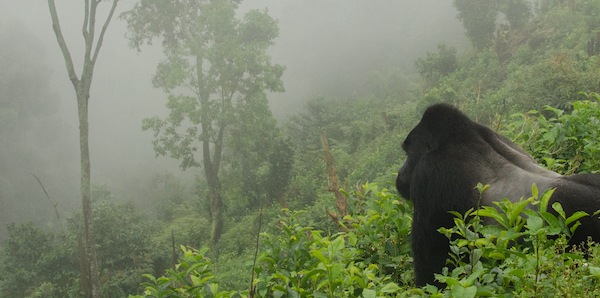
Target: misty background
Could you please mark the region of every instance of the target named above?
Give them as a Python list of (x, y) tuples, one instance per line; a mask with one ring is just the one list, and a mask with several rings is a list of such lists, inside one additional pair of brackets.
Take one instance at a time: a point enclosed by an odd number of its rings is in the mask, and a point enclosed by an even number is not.
[[(4, 150), (0, 152), (0, 242), (6, 236), (5, 225), (10, 222), (32, 221), (45, 229), (54, 229), (58, 223), (51, 204), (32, 174), (40, 178), (49, 195), (57, 205), (61, 218), (67, 218), (73, 208), (81, 208), (78, 124), (75, 93), (67, 75), (64, 61), (53, 31), (46, 1), (20, 0), (0, 0), (0, 104), (6, 103), (17, 113), (0, 110), (0, 144)], [(276, 118), (281, 120), (302, 110), (305, 101), (314, 96), (340, 97), (363, 92), (366, 77), (373, 72), (396, 68), (407, 74), (414, 74), (414, 60), (428, 51), (435, 51), (437, 44), (443, 42), (462, 48), (468, 46), (451, 0), (395, 1), (337, 1), (245, 0), (237, 12), (240, 16), (251, 9), (268, 9), (270, 15), (279, 21), (279, 36), (269, 50), (273, 62), (287, 67), (282, 78), (287, 92), (269, 95), (270, 106)], [(190, 184), (199, 172), (197, 168), (182, 173), (178, 167), (179, 161), (166, 157), (156, 158), (151, 142), (153, 133), (141, 131), (142, 119), (157, 115), (163, 117), (167, 115), (166, 96), (161, 90), (152, 88), (151, 79), (157, 64), (163, 56), (159, 46), (145, 46), (140, 54), (129, 48), (125, 37), (126, 23), (116, 16), (134, 6), (134, 1), (122, 1), (107, 31), (96, 65), (89, 104), (90, 146), (92, 185), (106, 187), (118, 200), (130, 200), (143, 207), (146, 187), (150, 185), (152, 176), (170, 171)], [(58, 0), (56, 4), (64, 35), (74, 60), (76, 72), (80, 73), (83, 50), (83, 39), (81, 34), (83, 2)], [(109, 5), (99, 5), (98, 22), (104, 22)], [(19, 73), (11, 82), (4, 78), (6, 73)]]

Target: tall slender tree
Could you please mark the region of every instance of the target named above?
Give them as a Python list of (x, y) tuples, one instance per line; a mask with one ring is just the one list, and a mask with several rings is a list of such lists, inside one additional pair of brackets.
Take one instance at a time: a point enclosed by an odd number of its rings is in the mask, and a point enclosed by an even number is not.
[[(152, 129), (155, 133), (154, 148), (158, 155), (170, 154), (172, 158), (181, 159), (181, 169), (203, 166), (208, 186), (211, 220), (211, 246), (215, 247), (222, 233), (223, 221), (223, 204), (219, 174), (225, 140), (229, 130), (240, 124), (239, 120), (250, 114), (257, 118), (272, 117), (268, 108), (265, 91), (284, 92), (283, 84), (280, 78), (284, 70), (283, 66), (271, 64), (269, 55), (265, 52), (278, 34), (277, 22), (265, 12), (254, 10), (247, 13), (241, 21), (234, 16), (239, 1), (215, 0), (142, 0), (134, 8), (121, 16), (128, 21), (130, 45), (139, 51), (142, 44), (151, 43), (154, 38), (161, 38), (166, 60), (160, 63), (153, 78), (154, 87), (163, 89), (168, 95), (167, 107), (172, 111), (166, 119), (155, 117), (143, 120), (143, 129)], [(202, 162), (197, 162), (195, 152), (201, 150)]]
[[(80, 139), (81, 177), (81, 189), (84, 224), (85, 251), (87, 262), (88, 278), (90, 286), (86, 294), (94, 298), (99, 297), (99, 279), (96, 253), (95, 248), (95, 236), (92, 221), (92, 211), (90, 181), (90, 163), (88, 137), (89, 132), (88, 119), (88, 104), (94, 68), (104, 37), (119, 0), (112, 0), (112, 6), (96, 40), (96, 17), (97, 7), (101, 0), (84, 0), (84, 19), (82, 29), (85, 45), (83, 66), (80, 77), (76, 73), (70, 52), (62, 33), (54, 0), (47, 0), (52, 20), (52, 26), (65, 61), (69, 78), (75, 90), (77, 102), (79, 119)], [(82, 278), (86, 274), (81, 272)]]

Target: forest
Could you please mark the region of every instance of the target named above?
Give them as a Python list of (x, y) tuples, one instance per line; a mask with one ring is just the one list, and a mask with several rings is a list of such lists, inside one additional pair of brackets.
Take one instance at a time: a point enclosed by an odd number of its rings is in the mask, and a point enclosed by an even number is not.
[[(2, 36), (15, 34), (0, 26), (0, 215), (7, 231), (0, 233), (0, 297), (600, 297), (600, 246), (592, 242), (573, 249), (567, 244), (581, 217), (599, 214), (576, 214), (570, 217), (558, 205), (547, 206), (552, 192), (539, 193), (533, 184), (531, 197), (515, 203), (504, 201), (487, 213), (472, 211), (455, 215), (455, 228), (439, 230), (451, 240), (448, 263), (456, 267), (435, 277), (446, 285), (444, 289), (431, 285), (416, 288), (410, 239), (414, 205), (401, 197), (393, 184), (406, 156), (400, 146), (430, 104), (447, 103), (457, 107), (471, 118), (510, 139), (528, 152), (543, 167), (564, 175), (600, 172), (600, 0), (452, 0), (453, 14), (462, 26), (466, 44), (437, 43), (436, 50), (421, 52), (408, 68), (393, 64), (361, 74), (362, 81), (342, 96), (318, 91), (306, 96), (303, 109), (278, 118), (271, 110), (269, 97), (286, 93), (285, 66), (278, 64), (269, 51), (280, 35), (278, 22), (267, 9), (238, 12), (241, 0), (145, 0), (111, 16), (118, 1), (86, 1), (86, 53), (81, 65), (70, 60), (56, 34), (77, 97), (78, 134), (87, 146), (39, 155), (32, 148), (51, 138), (53, 147), (66, 140), (58, 139), (52, 130), (61, 126), (54, 107), (59, 95), (52, 93), (42, 57), (36, 55), (40, 46), (34, 39), (17, 47)], [(102, 26), (113, 26), (104, 20), (119, 19), (128, 25), (124, 38), (133, 52), (161, 51), (163, 58), (152, 66), (151, 85), (162, 92), (161, 112), (147, 116), (134, 129), (152, 137), (151, 146), (158, 160), (174, 160), (179, 168), (162, 170), (143, 183), (130, 183), (130, 189), (143, 189), (143, 199), (116, 195), (110, 184), (96, 183), (87, 166), (87, 185), (85, 181), (84, 148), (87, 147), (88, 98), (90, 112), (95, 108), (89, 89), (97, 53), (102, 57)], [(52, 173), (82, 183), (74, 193), (81, 203), (69, 203), (68, 214), (51, 190), (59, 180), (27, 172), (24, 165), (52, 164)], [(33, 191), (44, 191), (44, 199), (31, 208), (42, 215), (32, 221), (7, 212), (20, 201), (29, 202)], [(35, 183), (20, 189), (11, 169), (20, 167)], [(500, 224), (486, 227), (479, 216), (493, 217)], [(14, 88), (24, 79), (38, 82), (29, 88)], [(95, 8), (112, 9), (108, 18), (104, 14), (95, 19)], [(12, 54), (31, 53), (33, 59), (10, 59)], [(539, 204), (539, 211), (524, 210), (527, 204)], [(65, 161), (81, 154), (81, 164)], [(193, 174), (188, 180), (179, 171)]]

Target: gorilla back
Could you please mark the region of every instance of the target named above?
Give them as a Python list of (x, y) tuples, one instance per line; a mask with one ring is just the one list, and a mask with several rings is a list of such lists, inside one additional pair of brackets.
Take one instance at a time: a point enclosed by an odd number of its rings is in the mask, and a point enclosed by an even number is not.
[[(479, 193), (474, 187), (480, 182), (491, 186), (483, 193), (481, 204), (485, 206), (493, 206), (492, 202), (506, 198), (514, 202), (523, 197), (530, 197), (532, 184), (536, 183), (540, 193), (550, 188), (556, 188), (549, 204), (560, 202), (568, 216), (577, 211), (584, 211), (591, 214), (600, 208), (600, 174), (581, 174), (564, 176), (540, 167), (529, 154), (511, 141), (490, 129), (474, 122), (454, 107), (444, 104), (439, 104), (428, 107), (419, 123), (409, 134), (401, 146), (407, 155), (407, 159), (399, 171), (396, 186), (400, 194), (414, 203), (414, 212), (412, 232), (412, 248), (417, 287), (428, 283), (438, 285), (434, 278), (434, 273), (440, 273), (450, 252), (448, 239), (437, 231), (440, 227), (453, 227), (453, 217), (449, 211), (464, 213), (469, 209), (478, 207)], [(578, 244), (591, 236), (593, 240), (600, 241), (600, 220), (592, 217), (585, 217), (580, 220), (581, 225), (571, 239), (571, 244)]]

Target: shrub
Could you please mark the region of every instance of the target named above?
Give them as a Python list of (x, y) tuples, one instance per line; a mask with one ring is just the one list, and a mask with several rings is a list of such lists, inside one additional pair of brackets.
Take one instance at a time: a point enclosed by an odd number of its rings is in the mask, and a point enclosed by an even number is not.
[[(578, 219), (589, 214), (579, 211), (567, 218), (559, 203), (547, 206), (553, 190), (548, 190), (538, 199), (537, 189), (534, 184), (531, 198), (512, 203), (506, 199), (496, 204), (497, 208), (487, 207), (477, 210), (470, 210), (464, 214), (455, 213), (455, 226), (449, 229), (441, 228), (440, 232), (445, 234), (450, 240), (451, 254), (448, 262), (456, 267), (450, 272), (445, 267), (443, 274), (435, 274), (438, 280), (447, 284), (447, 288), (440, 290), (431, 285), (415, 291), (422, 295), (429, 294), (433, 297), (474, 297), (478, 296), (519, 297), (552, 297), (558, 294), (571, 297), (590, 297), (599, 295), (600, 267), (584, 258), (584, 255), (593, 256), (597, 253), (598, 245), (590, 243), (585, 254), (580, 250), (567, 251), (567, 241), (579, 224)], [(496, 225), (483, 226), (481, 217), (487, 217), (496, 221)], [(528, 204), (538, 205), (538, 211), (526, 208)], [(481, 194), (487, 188), (480, 184), (478, 188)], [(549, 212), (551, 207), (557, 216)]]
[(575, 172), (590, 173), (600, 173), (600, 145), (598, 141), (600, 134), (598, 128), (600, 124), (600, 107), (598, 94), (593, 93), (587, 96), (592, 100), (579, 101), (572, 103), (573, 109), (570, 114), (562, 110), (546, 106), (546, 110), (555, 115), (549, 118), (534, 110), (527, 113), (519, 113), (512, 116), (518, 120), (506, 126), (505, 131), (517, 144), (529, 150), (535, 159), (549, 169), (564, 174), (570, 174)]

